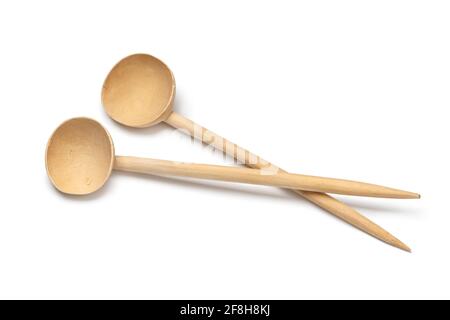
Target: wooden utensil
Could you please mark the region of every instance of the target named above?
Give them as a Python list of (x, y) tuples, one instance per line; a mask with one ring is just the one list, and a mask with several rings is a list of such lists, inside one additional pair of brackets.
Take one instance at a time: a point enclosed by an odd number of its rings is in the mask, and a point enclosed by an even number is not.
[(62, 192), (81, 195), (91, 193), (101, 188), (110, 176), (112, 169), (124, 171), (166, 176), (176, 176), (274, 186), (288, 188), (332, 192), (343, 194), (388, 197), (414, 197), (415, 195), (407, 192), (359, 182), (292, 174), (281, 172), (268, 173), (258, 169), (254, 169), (187, 163), (131, 157), (115, 157), (113, 141), (106, 129), (95, 120), (87, 118), (74, 118), (65, 122), (57, 128), (49, 141), (46, 154), (46, 163), (49, 176), (54, 185)]
[[(183, 116), (172, 111), (175, 94), (175, 81), (171, 70), (160, 60), (150, 55), (144, 54), (135, 54), (121, 60), (109, 73), (104, 83), (102, 91), (102, 103), (108, 115), (116, 121), (126, 126), (142, 128), (151, 126), (164, 121), (168, 124), (189, 134), (193, 137), (220, 150), (251, 168), (262, 169), (275, 166), (245, 149), (198, 125)], [(295, 190), (295, 192), (327, 211), (367, 233), (383, 241), (406, 251), (410, 251), (410, 248), (388, 232), (350, 207), (326, 194), (299, 190)]]

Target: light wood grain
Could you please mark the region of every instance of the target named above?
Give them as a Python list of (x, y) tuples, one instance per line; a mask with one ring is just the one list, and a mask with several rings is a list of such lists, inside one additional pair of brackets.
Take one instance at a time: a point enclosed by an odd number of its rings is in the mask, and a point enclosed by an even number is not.
[(47, 173), (53, 185), (60, 191), (67, 194), (78, 195), (84, 195), (92, 193), (102, 188), (110, 176), (113, 168), (114, 160), (114, 147), (112, 139), (108, 133), (97, 121), (87, 118), (73, 118), (62, 123), (52, 134), (47, 144), (45, 159)]

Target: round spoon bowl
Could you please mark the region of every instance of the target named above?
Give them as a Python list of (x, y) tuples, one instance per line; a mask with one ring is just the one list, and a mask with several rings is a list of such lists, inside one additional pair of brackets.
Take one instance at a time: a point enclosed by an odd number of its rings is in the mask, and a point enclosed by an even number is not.
[(96, 121), (88, 118), (75, 118), (62, 123), (55, 131), (49, 140), (46, 151), (46, 167), (48, 175), (53, 185), (60, 191), (67, 194), (80, 195), (84, 195), (92, 193), (98, 190), (105, 184), (109, 177), (113, 168), (114, 160), (114, 147), (113, 142), (109, 134), (103, 126)]
[(102, 91), (102, 103), (108, 115), (116, 121), (126, 126), (142, 128), (151, 126), (163, 121), (169, 116), (172, 110), (173, 101), (175, 94), (175, 79), (170, 69), (160, 60), (150, 55), (144, 54), (136, 54), (127, 57), (120, 61), (109, 73), (104, 83)]

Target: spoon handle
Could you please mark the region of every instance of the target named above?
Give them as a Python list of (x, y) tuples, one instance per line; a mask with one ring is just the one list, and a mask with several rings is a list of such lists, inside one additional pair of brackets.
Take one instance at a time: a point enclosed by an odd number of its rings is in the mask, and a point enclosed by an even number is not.
[[(340, 201), (324, 193), (313, 192), (298, 190), (294, 190), (294, 192), (320, 207), (359, 229), (387, 243), (403, 250), (410, 251), (409, 247), (391, 234), (364, 216), (354, 209)], [(235, 144), (228, 141), (219, 135), (199, 125), (177, 113), (172, 112), (165, 122), (171, 126), (199, 140), (220, 150), (251, 168), (255, 168), (259, 169), (276, 166), (245, 149)]]
[(155, 175), (188, 177), (193, 178), (234, 182), (252, 184), (273, 186), (285, 188), (319, 192), (324, 192), (348, 195), (387, 198), (399, 198), (403, 199), (412, 198), (418, 198), (416, 194), (409, 192), (385, 187), (366, 183), (353, 181), (295, 174), (275, 171), (270, 171), (266, 169), (254, 169), (203, 164), (183, 163), (171, 161), (132, 157), (116, 156), (114, 169), (118, 170), (152, 174)]

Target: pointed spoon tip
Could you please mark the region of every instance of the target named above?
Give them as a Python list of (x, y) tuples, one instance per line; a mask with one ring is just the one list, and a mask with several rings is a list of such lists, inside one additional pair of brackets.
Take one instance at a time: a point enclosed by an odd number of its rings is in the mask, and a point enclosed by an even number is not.
[(396, 247), (397, 247), (397, 248), (409, 253), (413, 253), (412, 252), (411, 248), (399, 240), (397, 238), (396, 241), (391, 244)]

